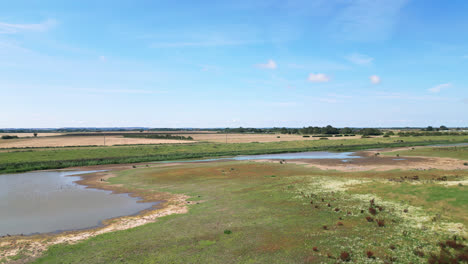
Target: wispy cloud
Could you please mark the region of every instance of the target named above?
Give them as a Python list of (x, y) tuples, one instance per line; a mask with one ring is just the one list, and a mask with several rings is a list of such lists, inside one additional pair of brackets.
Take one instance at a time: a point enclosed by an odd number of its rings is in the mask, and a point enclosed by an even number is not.
[(56, 20), (52, 19), (48, 19), (40, 23), (32, 24), (19, 24), (0, 22), (0, 34), (12, 34), (24, 32), (41, 32), (46, 31), (51, 28), (55, 26), (57, 24)]
[(163, 42), (155, 42), (150, 44), (151, 49), (152, 48), (167, 48), (188, 47), (205, 47), (228, 46), (233, 46), (251, 44), (255, 43), (254, 41), (240, 40), (233, 40), (213, 39), (215, 40), (197, 41), (185, 41)]
[(308, 62), (306, 63), (301, 64), (295, 63), (288, 63), (287, 66), (288, 67), (292, 69), (306, 69), (310, 71), (329, 71), (344, 70), (348, 70), (352, 68), (348, 65), (332, 61), (325, 60), (321, 60), (313, 59), (313, 63)]
[(329, 82), (331, 78), (327, 75), (322, 73), (316, 73), (318, 74), (311, 73), (310, 75), (309, 73), (308, 81), (313, 82)]
[(381, 83), (381, 79), (380, 77), (376, 75), (373, 75), (369, 77), (372, 84), (377, 84)]
[(357, 0), (355, 1), (342, 1), (345, 5), (331, 24), (331, 32), (339, 38), (343, 38), (358, 41), (364, 41), (385, 40), (392, 34), (394, 27), (398, 20), (400, 11), (409, 0)]
[(422, 101), (453, 101), (454, 99), (455, 98), (440, 97), (442, 96), (436, 95), (422, 95), (406, 93), (399, 93), (389, 92), (379, 91), (374, 93), (373, 93), (368, 97), (370, 98), (396, 100), (401, 100)]
[(281, 107), (290, 107), (297, 106), (297, 102), (266, 102), (264, 103), (266, 106)]
[(464, 59), (468, 59), (468, 55), (465, 55), (461, 57)]
[(348, 99), (354, 97), (350, 95), (340, 94), (334, 93), (330, 93), (326, 95), (329, 97), (337, 98)]
[(268, 69), (275, 69), (277, 68), (277, 64), (276, 63), (274, 60), (270, 59), (267, 63), (263, 64), (259, 64), (255, 65), (259, 68)]
[(441, 84), (436, 86), (429, 89), (428, 90), (429, 92), (434, 93), (438, 93), (442, 90), (450, 87), (453, 85), (450, 83), (444, 83), (446, 84)]
[(319, 101), (327, 103), (337, 103), (338, 101), (337, 99), (329, 98), (320, 98)]
[(86, 88), (80, 88), (76, 89), (69, 89), (72, 90), (77, 90), (85, 92), (100, 93), (111, 93), (116, 94), (114, 93), (125, 94), (157, 94), (166, 93), (166, 91), (151, 90), (133, 89), (118, 89), (120, 88), (112, 89), (104, 89)]
[(357, 53), (353, 53), (347, 56), (346, 55), (346, 59), (355, 64), (360, 65), (367, 65), (371, 64), (374, 59), (374, 58), (371, 57), (367, 55)]

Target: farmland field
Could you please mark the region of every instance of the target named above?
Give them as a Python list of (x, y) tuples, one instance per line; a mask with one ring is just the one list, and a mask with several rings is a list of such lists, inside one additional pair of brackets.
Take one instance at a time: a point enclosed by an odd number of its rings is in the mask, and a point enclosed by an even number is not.
[[(188, 133), (179, 135), (190, 136), (194, 138), (194, 140), (201, 141), (223, 143), (238, 143), (261, 142), (276, 142), (287, 141), (310, 140), (320, 140), (320, 137), (303, 137), (302, 135), (286, 134), (251, 134), (245, 133), (241, 134), (231, 133), (226, 134), (222, 133), (218, 133), (192, 134)], [(342, 137), (334, 137), (330, 134), (329, 140), (355, 139), (362, 137), (359, 135), (350, 136)]]
[(0, 140), (0, 148), (29, 148), (52, 147), (79, 146), (103, 146), (124, 145), (156, 144), (168, 144), (189, 143), (193, 143), (193, 141), (183, 140), (160, 139), (142, 138), (129, 138), (121, 136), (106, 136), (104, 141), (104, 136), (51, 136), (47, 137), (40, 137), (34, 138), (34, 137), (14, 139), (4, 140)]

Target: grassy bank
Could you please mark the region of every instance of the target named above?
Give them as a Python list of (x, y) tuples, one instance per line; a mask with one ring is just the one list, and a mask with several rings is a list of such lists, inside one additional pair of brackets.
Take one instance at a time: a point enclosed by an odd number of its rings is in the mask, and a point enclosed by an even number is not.
[[(397, 178), (406, 173), (401, 171), (345, 173), (330, 171), (322, 171), (295, 165), (268, 164), (251, 162), (223, 162), (208, 164), (188, 164), (172, 167), (167, 167), (136, 169), (120, 172), (116, 178), (111, 178), (109, 182), (125, 186), (131, 191), (184, 193), (192, 197), (187, 214), (169, 216), (161, 218), (156, 222), (128, 230), (104, 234), (73, 245), (55, 245), (34, 263), (340, 263), (344, 251), (352, 263), (426, 263), (430, 253), (438, 253), (437, 243), (451, 238), (453, 234), (444, 227), (450, 226), (451, 216), (444, 215), (436, 221), (431, 220), (435, 213), (444, 211), (447, 204), (454, 208), (466, 208), (466, 201), (461, 201), (462, 205), (448, 201), (443, 203), (437, 202), (447, 197), (428, 198), (434, 211), (427, 212), (409, 199), (385, 197), (390, 190), (374, 187), (391, 184), (387, 178)], [(468, 172), (432, 171), (407, 172), (410, 176), (417, 174), (422, 182), (435, 176), (448, 175), (449, 182), (456, 175), (466, 177)], [(456, 187), (447, 199), (457, 197), (465, 191), (467, 187)], [(351, 192), (346, 189), (354, 185), (360, 188)], [(375, 216), (369, 212), (368, 207), (376, 208)], [(407, 192), (406, 186), (402, 185), (401, 193)], [(374, 206), (368, 201), (376, 197)], [(372, 217), (372, 222), (367, 221), (365, 217)], [(460, 211), (465, 217), (467, 211)], [(369, 187), (372, 191), (362, 191)], [(416, 188), (424, 188), (424, 184)]]
[(468, 146), (458, 146), (454, 147), (441, 147), (421, 148), (412, 150), (398, 151), (382, 153), (385, 155), (389, 155), (393, 156), (397, 155), (406, 156), (419, 156), (438, 157), (442, 157), (453, 158), (463, 160), (468, 160)]
[(151, 145), (129, 146), (89, 147), (34, 149), (29, 149), (0, 152), (0, 173), (10, 173), (44, 169), (54, 169), (78, 166), (143, 162), (225, 156), (309, 151), (353, 151), (374, 148), (380, 148), (414, 146), (468, 142), (468, 136), (439, 136), (435, 137), (425, 137), (373, 138), (338, 140), (295, 141), (283, 142), (222, 144), (216, 143), (201, 143), (173, 145)]

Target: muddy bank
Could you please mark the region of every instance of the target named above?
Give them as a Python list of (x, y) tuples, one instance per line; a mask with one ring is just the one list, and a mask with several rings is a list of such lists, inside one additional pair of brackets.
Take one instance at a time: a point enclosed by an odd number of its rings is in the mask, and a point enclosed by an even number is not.
[[(397, 156), (393, 157), (380, 155), (380, 150), (372, 150), (370, 151), (363, 151), (355, 152), (355, 155), (361, 156), (361, 158), (355, 159), (347, 159), (343, 160), (337, 159), (308, 159), (310, 160), (298, 159), (288, 160), (287, 163), (303, 164), (325, 170), (352, 171), (365, 171), (369, 170), (382, 171), (393, 170), (397, 169), (404, 170), (428, 170), (432, 169), (449, 170), (465, 170), (468, 168), (460, 160), (448, 158), (430, 157), (419, 157)], [(401, 149), (387, 149), (384, 151), (389, 151), (402, 150)]]

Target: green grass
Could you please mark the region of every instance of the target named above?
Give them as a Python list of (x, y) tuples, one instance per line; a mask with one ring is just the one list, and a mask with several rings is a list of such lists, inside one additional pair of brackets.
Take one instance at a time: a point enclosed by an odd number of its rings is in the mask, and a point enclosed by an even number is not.
[[(339, 191), (341, 187), (355, 179), (370, 181), (369, 186), (374, 187), (372, 180), (401, 175), (402, 172), (374, 172), (344, 173), (332, 171), (322, 171), (300, 166), (247, 162), (221, 162), (206, 164), (185, 164), (180, 166), (136, 169), (120, 172), (117, 177), (109, 179), (111, 183), (120, 184), (133, 191), (182, 193), (192, 197), (188, 214), (172, 215), (161, 218), (156, 222), (128, 230), (104, 234), (73, 245), (57, 245), (50, 248), (36, 263), (337, 263), (336, 259), (327, 258), (327, 253), (337, 258), (343, 250), (349, 252), (354, 263), (380, 262), (391, 257), (396, 257), (399, 263), (427, 263), (426, 259), (414, 255), (413, 250), (417, 248), (427, 253), (437, 249), (436, 242), (446, 238), (443, 232), (434, 232), (430, 229), (419, 229), (412, 220), (400, 217), (400, 210), (388, 206), (375, 217), (386, 221), (385, 227), (378, 227), (375, 222), (367, 222), (360, 210), (369, 207), (369, 198), (359, 196), (353, 192)], [(372, 250), (378, 259), (371, 261), (365, 255), (366, 250)], [(440, 200), (451, 199), (456, 193), (430, 199)], [(418, 172), (423, 177), (432, 177), (432, 171)], [(452, 206), (465, 206), (467, 201), (463, 200)], [(396, 245), (396, 250), (390, 250), (389, 245)], [(378, 189), (379, 194), (388, 191)], [(339, 220), (344, 226), (337, 226)], [(376, 203), (382, 203), (380, 197)], [(229, 235), (224, 230), (231, 230)], [(442, 193), (438, 190), (431, 193)], [(333, 204), (328, 208), (327, 203)]]
[(466, 226), (468, 226), (468, 186), (463, 185), (461, 186), (445, 186), (438, 183), (427, 183), (423, 184), (403, 182), (404, 183), (384, 184), (378, 183), (365, 185), (354, 189), (354, 192), (364, 194), (371, 192), (384, 198), (395, 201), (405, 201), (409, 204), (423, 207), (426, 211), (436, 215), (438, 214), (451, 221), (461, 222)]
[(398, 154), (401, 156), (419, 156), (438, 157), (442, 157), (453, 158), (463, 160), (468, 160), (468, 146), (458, 146), (454, 147), (440, 147), (418, 148), (413, 150), (399, 151), (382, 153), (385, 155), (389, 155), (394, 156)]
[[(22, 172), (31, 170), (65, 168), (65, 167), (107, 164), (129, 163), (155, 161), (212, 157), (253, 154), (328, 150), (333, 151), (347, 151), (373, 148), (396, 147), (464, 142), (468, 142), (468, 136), (439, 136), (435, 137), (382, 138), (350, 139), (343, 140), (271, 142), (267, 143), (241, 143), (233, 144), (205, 143), (161, 145), (118, 146), (98, 147), (47, 148), (37, 149), (24, 149), (0, 152), (0, 173)], [(400, 140), (404, 142), (395, 142)]]

